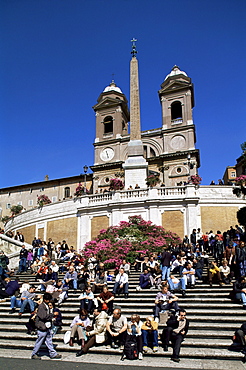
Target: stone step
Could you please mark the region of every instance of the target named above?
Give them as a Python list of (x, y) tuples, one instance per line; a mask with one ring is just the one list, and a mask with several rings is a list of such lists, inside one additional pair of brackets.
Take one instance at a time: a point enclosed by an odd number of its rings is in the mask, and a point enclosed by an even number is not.
[[(244, 355), (238, 351), (234, 351), (232, 346), (232, 350), (228, 350), (228, 347), (230, 347), (230, 342), (223, 348), (219, 348), (215, 347), (213, 348), (209, 347), (204, 344), (203, 346), (199, 343), (199, 347), (188, 347), (186, 343), (187, 339), (182, 343), (180, 355), (180, 358), (201, 359), (216, 359), (227, 360), (225, 359), (234, 360), (238, 360), (242, 361)], [(20, 339), (11, 341), (10, 342), (9, 338), (4, 339), (0, 339), (0, 348), (13, 349), (17, 349), (22, 348), (23, 350), (27, 350), (31, 351), (33, 348), (35, 340), (35, 336), (29, 341), (24, 341)], [(93, 354), (93, 356), (97, 354), (111, 355), (116, 355), (121, 356), (122, 352), (118, 349), (115, 350), (111, 349), (107, 350), (105, 346), (100, 346), (91, 348), (89, 353)], [(54, 337), (54, 344), (57, 344), (56, 348), (59, 353), (68, 352), (75, 354), (79, 348), (79, 346), (70, 347), (62, 342), (60, 343), (56, 342)], [(151, 349), (149, 349), (148, 353), (143, 356), (145, 357), (150, 356), (163, 358), (161, 359), (170, 358), (173, 349), (169, 348), (168, 352), (163, 352), (162, 348), (159, 347), (158, 353), (153, 353)]]
[[(235, 330), (229, 329), (231, 330), (224, 330), (224, 328), (218, 331), (216, 328), (212, 329), (201, 329), (201, 327), (198, 331), (196, 328), (192, 328), (190, 325), (190, 329), (187, 335), (187, 338), (203, 338), (214, 339), (215, 335), (215, 330), (216, 332), (216, 336), (217, 340), (218, 338), (230, 340)], [(1, 324), (0, 329), (0, 338), (5, 338), (8, 336), (12, 338), (12, 333), (9, 332), (15, 331), (15, 332), (17, 336), (21, 334), (23, 339), (23, 333), (27, 334), (26, 333), (27, 329), (25, 325), (19, 322), (17, 326), (12, 324), (8, 325)], [(62, 338), (66, 331), (70, 329), (69, 323), (70, 325), (71, 321), (68, 320), (63, 320), (63, 326), (61, 330), (60, 329), (59, 334), (56, 334), (55, 338), (61, 337)], [(159, 333), (161, 333), (164, 327), (160, 327), (159, 329)], [(30, 339), (28, 334), (26, 338)]]

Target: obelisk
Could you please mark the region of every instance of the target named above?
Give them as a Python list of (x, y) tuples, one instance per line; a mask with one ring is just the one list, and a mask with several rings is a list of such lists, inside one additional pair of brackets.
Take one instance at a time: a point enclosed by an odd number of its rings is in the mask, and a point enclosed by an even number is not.
[(143, 144), (141, 138), (140, 110), (139, 86), (138, 67), (138, 61), (136, 57), (137, 52), (135, 42), (138, 40), (134, 39), (130, 41), (132, 41), (132, 52), (131, 50), (132, 58), (130, 64), (130, 140), (128, 144), (128, 157), (123, 166), (125, 173), (125, 189), (127, 190), (130, 186), (134, 189), (137, 183), (140, 188), (146, 188), (146, 181), (148, 164), (145, 159), (143, 155)]

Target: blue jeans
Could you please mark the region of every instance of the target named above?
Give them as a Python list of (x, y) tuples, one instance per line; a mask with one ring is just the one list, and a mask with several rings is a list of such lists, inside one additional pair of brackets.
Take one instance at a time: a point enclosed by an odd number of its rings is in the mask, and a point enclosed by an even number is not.
[(37, 354), (44, 341), (48, 349), (50, 357), (52, 358), (56, 356), (57, 354), (57, 353), (54, 348), (52, 341), (52, 335), (51, 330), (48, 329), (48, 330), (44, 332), (38, 330), (37, 333), (38, 338), (37, 339), (35, 343), (32, 355), (33, 356)]
[[(73, 285), (73, 289), (77, 290), (77, 280), (70, 280), (69, 284), (68, 282), (69, 286), (71, 283)], [(65, 280), (63, 280), (63, 283), (66, 284)]]
[(162, 280), (165, 280), (165, 278), (168, 279), (170, 275), (170, 265), (169, 267), (167, 266), (162, 266)]
[[(120, 288), (120, 284), (121, 283), (117, 282), (114, 284), (113, 292), (114, 296)], [(123, 290), (124, 294), (128, 294), (128, 283), (124, 283), (126, 284), (123, 284)]]
[(179, 283), (176, 283), (174, 284), (171, 278), (168, 278), (168, 283), (171, 291), (172, 290), (181, 290), (179, 289), (185, 290), (186, 288), (185, 279), (183, 278), (180, 279)]
[(20, 259), (19, 264), (19, 268), (18, 272), (25, 272), (26, 270), (26, 257), (25, 259), (24, 257)]
[(197, 276), (199, 280), (202, 280), (202, 269), (196, 269), (195, 272), (196, 277)]
[(11, 296), (11, 309), (17, 307), (15, 308), (20, 308), (22, 304), (22, 301), (21, 300), (16, 298), (15, 296)]
[(149, 280), (144, 280), (144, 277), (142, 276), (140, 276), (139, 281), (140, 279), (140, 284), (139, 282), (140, 287), (144, 289), (145, 288), (147, 288), (150, 284)]
[(236, 299), (242, 300), (243, 305), (246, 305), (246, 294), (243, 292), (239, 293), (236, 293)]
[(22, 313), (24, 312), (26, 306), (29, 305), (29, 307), (32, 313), (34, 311), (35, 307), (35, 302), (31, 299), (25, 299), (22, 304), (19, 312)]
[(143, 346), (147, 346), (148, 348), (148, 339), (149, 341), (150, 337), (152, 337), (153, 345), (153, 347), (158, 347), (158, 331), (156, 330), (142, 330)]

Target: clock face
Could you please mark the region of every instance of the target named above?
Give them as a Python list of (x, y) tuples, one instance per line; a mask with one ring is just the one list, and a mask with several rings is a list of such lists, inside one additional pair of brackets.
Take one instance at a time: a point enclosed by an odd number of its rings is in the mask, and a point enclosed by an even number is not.
[(114, 156), (114, 151), (113, 149), (108, 147), (108, 148), (103, 149), (100, 154), (100, 156), (101, 160), (106, 161), (110, 161)]

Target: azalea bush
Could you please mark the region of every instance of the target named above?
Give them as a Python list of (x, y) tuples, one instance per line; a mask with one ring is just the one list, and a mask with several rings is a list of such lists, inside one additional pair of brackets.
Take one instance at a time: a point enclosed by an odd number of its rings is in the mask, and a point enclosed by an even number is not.
[(109, 185), (109, 189), (112, 190), (120, 190), (124, 189), (124, 183), (118, 178), (112, 178), (110, 181)]
[(238, 176), (235, 180), (236, 185), (244, 185), (246, 182), (246, 175), (240, 175), (242, 176)]
[(238, 197), (245, 196), (246, 194), (246, 189), (245, 185), (246, 181), (246, 175), (241, 175), (235, 179), (235, 182), (237, 186), (233, 189), (233, 194), (234, 194)]
[(190, 178), (190, 182), (195, 185), (199, 185), (201, 183), (202, 179), (199, 175), (192, 175)]
[(149, 221), (143, 220), (141, 216), (130, 216), (128, 222), (122, 220), (118, 226), (110, 226), (109, 228), (101, 230), (99, 235), (93, 240), (86, 243), (83, 252), (86, 258), (88, 258), (93, 254), (108, 267), (119, 267), (123, 259), (127, 259), (131, 263), (133, 263), (140, 252), (148, 255), (152, 253), (159, 253), (173, 242), (176, 244), (182, 243), (178, 235), (170, 231), (166, 231), (162, 226), (158, 226)]
[(47, 196), (43, 194), (43, 195), (38, 196), (37, 202), (40, 207), (42, 207), (44, 205), (51, 203), (51, 201), (48, 196)]

